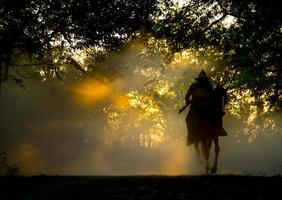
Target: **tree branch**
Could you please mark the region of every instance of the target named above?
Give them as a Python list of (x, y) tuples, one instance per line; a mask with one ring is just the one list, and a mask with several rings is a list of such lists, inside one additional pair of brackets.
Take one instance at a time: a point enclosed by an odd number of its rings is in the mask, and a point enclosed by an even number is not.
[(224, 20), (224, 18), (229, 14), (225, 13), (224, 12), (223, 16), (222, 16), (218, 19), (214, 21), (211, 23), (210, 24), (210, 25), (203, 30), (205, 32), (209, 30), (210, 28), (211, 30), (211, 27), (220, 22), (223, 20)]
[(75, 67), (75, 68), (84, 74), (87, 72), (82, 68), (80, 64), (72, 58), (68, 58), (69, 63), (68, 61), (68, 63)]
[(18, 75), (19, 76), (24, 79), (28, 79), (33, 78), (37, 76), (38, 76), (38, 74), (30, 75), (31, 76), (26, 76), (24, 75), (20, 72), (14, 67), (13, 68), (14, 70)]

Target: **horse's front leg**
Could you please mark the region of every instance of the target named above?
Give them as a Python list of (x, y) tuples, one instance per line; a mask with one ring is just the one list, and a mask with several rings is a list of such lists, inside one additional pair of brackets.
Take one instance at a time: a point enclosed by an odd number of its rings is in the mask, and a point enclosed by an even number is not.
[(212, 140), (208, 140), (210, 139), (203, 141), (202, 143), (202, 147), (204, 154), (205, 160), (206, 174), (209, 174), (210, 170), (209, 163), (209, 152), (212, 144)]
[(215, 146), (215, 157), (212, 169), (211, 168), (211, 173), (213, 174), (217, 172), (218, 159), (219, 153), (220, 150), (218, 137), (217, 137), (213, 139)]

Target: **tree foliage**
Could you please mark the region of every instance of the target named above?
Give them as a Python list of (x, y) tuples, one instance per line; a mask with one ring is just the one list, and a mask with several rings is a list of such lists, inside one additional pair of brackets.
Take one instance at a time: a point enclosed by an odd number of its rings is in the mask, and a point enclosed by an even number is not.
[(100, 0), (96, 1), (84, 0), (73, 0), (69, 1), (61, 0), (23, 0), (19, 1), (15, 0), (1, 0), (0, 5), (0, 78), (0, 83), (10, 79), (20, 81), (19, 79), (10, 75), (9, 70), (11, 66), (19, 66), (17, 60), (23, 53), (28, 55), (33, 62), (40, 61), (38, 65), (45, 64), (52, 69), (54, 60), (50, 59), (55, 46), (60, 46), (63, 48), (79, 48), (93, 45), (111, 50), (116, 50), (126, 41), (133, 37), (138, 30), (145, 29), (150, 29), (150, 19), (156, 9), (156, 0), (141, 1), (123, 0)]
[[(58, 74), (55, 59), (52, 53), (55, 49), (63, 56), (62, 49), (71, 48), (79, 48), (95, 46), (108, 51), (118, 51), (129, 41), (137, 37), (139, 33), (151, 34), (158, 39), (165, 40), (172, 54), (189, 49), (199, 50), (208, 57), (212, 56), (214, 63), (210, 68), (214, 76), (221, 76), (223, 84), (241, 90), (250, 89), (259, 106), (262, 100), (267, 100), (275, 111), (282, 109), (281, 25), (281, 2), (272, 0), (267, 1), (259, 0), (192, 0), (181, 6), (177, 6), (173, 1), (165, 0), (160, 1), (154, 0), (141, 1), (125, 0), (100, 0), (96, 1), (84, 0), (73, 0), (69, 1), (59, 0), (24, 0), (20, 1), (12, 0), (2, 0), (0, 4), (0, 73), (1, 82), (8, 80), (11, 66), (17, 66), (16, 59), (23, 52), (32, 58), (33, 63), (44, 62), (48, 69), (53, 69)], [(83, 71), (72, 59), (71, 65)], [(10, 78), (21, 84), (20, 80), (15, 76)], [(61, 60), (66, 63), (64, 55)], [(37, 69), (36, 65), (32, 65)]]
[(19, 169), (17, 166), (12, 166), (8, 164), (6, 154), (5, 156), (5, 152), (1, 152), (0, 155), (0, 176), (15, 176), (19, 175), (20, 170)]
[(225, 83), (229, 86), (239, 89), (251, 89), (257, 100), (257, 104), (260, 104), (263, 95), (265, 100), (269, 101), (274, 109), (280, 109), (282, 105), (281, 62), (281, 16), (280, 12), (281, 8), (281, 3), (274, 1), (243, 1), (220, 0), (216, 1), (189, 1), (189, 3), (180, 9), (173, 8), (167, 12), (164, 18), (156, 24), (156, 32), (159, 36), (168, 38), (173, 50), (177, 52), (188, 48), (203, 49), (209, 52), (210, 47), (221, 52), (215, 60), (223, 60), (222, 66), (214, 66), (219, 74), (224, 77)]

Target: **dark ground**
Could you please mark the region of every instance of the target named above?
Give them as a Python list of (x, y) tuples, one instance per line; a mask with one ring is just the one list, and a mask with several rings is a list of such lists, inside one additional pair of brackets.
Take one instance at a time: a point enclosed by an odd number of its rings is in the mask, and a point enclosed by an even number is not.
[(38, 200), (46, 199), (50, 200), (79, 199), (93, 199), (91, 200), (103, 199), (107, 200), (112, 199), (158, 199), (162, 200), (169, 199), (230, 199), (282, 199), (282, 176), (269, 177), (239, 176), (228, 176), (223, 176), (134, 176), (112, 177), (93, 176), (85, 177), (77, 176), (73, 177), (51, 176), (23, 177), (0, 177), (0, 200), (10, 199), (21, 200), (33, 199)]

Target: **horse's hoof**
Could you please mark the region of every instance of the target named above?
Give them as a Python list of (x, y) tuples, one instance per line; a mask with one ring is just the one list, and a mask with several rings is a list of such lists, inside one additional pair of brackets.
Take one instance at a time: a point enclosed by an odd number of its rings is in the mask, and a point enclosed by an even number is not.
[(210, 175), (210, 171), (209, 168), (206, 168), (205, 174), (208, 175)]
[(215, 174), (217, 171), (217, 167), (212, 167), (211, 172), (211, 174)]

